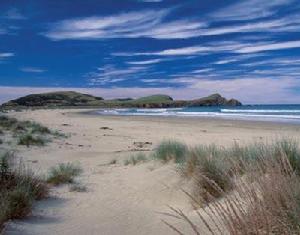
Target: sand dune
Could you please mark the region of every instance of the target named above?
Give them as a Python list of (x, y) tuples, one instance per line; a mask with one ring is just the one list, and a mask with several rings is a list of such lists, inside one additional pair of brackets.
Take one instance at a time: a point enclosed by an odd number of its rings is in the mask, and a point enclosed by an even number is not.
[[(41, 174), (45, 174), (50, 167), (62, 162), (79, 162), (83, 168), (84, 172), (78, 179), (82, 184), (87, 186), (88, 192), (69, 192), (68, 186), (53, 188), (49, 199), (37, 203), (32, 215), (25, 220), (11, 222), (6, 229), (6, 234), (70, 234), (75, 235), (92, 234), (174, 234), (160, 219), (171, 219), (163, 214), (168, 212), (167, 204), (181, 208), (189, 214), (194, 214), (188, 200), (180, 190), (183, 185), (188, 188), (188, 184), (184, 184), (182, 179), (176, 171), (176, 167), (172, 164), (162, 165), (156, 162), (150, 162), (132, 166), (126, 166), (122, 163), (130, 154), (139, 150), (149, 152), (161, 141), (165, 139), (174, 139), (182, 141), (191, 146), (201, 143), (208, 144), (213, 143), (226, 146), (236, 141), (242, 144), (255, 140), (268, 140), (283, 136), (293, 137), (299, 139), (300, 135), (300, 126), (270, 123), (191, 118), (135, 117), (122, 117), (96, 116), (79, 113), (79, 110), (37, 110), (9, 114), (20, 119), (37, 121), (50, 128), (60, 130), (71, 136), (66, 139), (58, 139), (42, 148), (19, 148), (18, 153), (33, 169)], [(177, 224), (189, 234), (188, 228), (182, 224)], [(144, 147), (136, 142), (149, 142)], [(114, 165), (109, 164), (114, 158), (118, 163)]]

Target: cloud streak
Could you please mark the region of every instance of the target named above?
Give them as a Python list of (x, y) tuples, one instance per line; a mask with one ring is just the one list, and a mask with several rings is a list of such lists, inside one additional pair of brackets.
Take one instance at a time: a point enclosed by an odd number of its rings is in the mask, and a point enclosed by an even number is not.
[(285, 49), (300, 48), (300, 41), (285, 41), (287, 42), (269, 43), (261, 45), (256, 45), (244, 47), (240, 49), (236, 50), (236, 52), (241, 53), (254, 53), (268, 51), (280, 50)]
[(273, 15), (279, 7), (281, 7), (292, 3), (295, 0), (274, 0), (270, 1), (254, 0), (242, 0), (234, 4), (217, 11), (212, 14), (211, 13), (211, 17), (224, 20), (240, 20), (238, 21), (245, 20), (250, 20), (267, 17)]
[(23, 67), (19, 69), (21, 70), (20, 71), (28, 73), (41, 73), (45, 72), (45, 70), (40, 68), (32, 67)]
[(115, 15), (100, 17), (90, 17), (65, 20), (52, 25), (52, 26), (48, 32), (44, 33), (45, 36), (53, 40), (57, 40), (76, 39), (80, 40), (95, 39), (120, 38), (141, 38), (146, 37), (159, 39), (182, 38), (187, 38), (194, 37), (195, 32), (207, 25), (200, 22), (188, 20), (176, 20), (169, 22), (163, 22), (163, 19), (170, 13), (171, 9), (164, 9), (156, 11), (151, 10), (135, 12), (123, 13)]

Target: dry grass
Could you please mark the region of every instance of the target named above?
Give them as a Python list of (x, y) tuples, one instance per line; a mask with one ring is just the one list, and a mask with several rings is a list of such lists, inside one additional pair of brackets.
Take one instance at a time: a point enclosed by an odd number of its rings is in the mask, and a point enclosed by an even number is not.
[[(185, 192), (195, 206), (195, 210), (198, 216), (199, 224), (193, 221), (184, 213), (180, 210), (171, 207), (173, 214), (185, 222), (192, 230), (194, 234), (231, 234), (235, 235), (270, 234), (300, 234), (300, 186), (299, 163), (300, 155), (299, 146), (297, 142), (287, 139), (283, 139), (270, 144), (254, 144), (242, 147), (236, 145), (230, 148), (224, 149), (220, 148), (202, 147), (200, 154), (194, 151), (190, 156), (190, 161), (183, 165), (183, 169), (189, 172), (189, 177), (193, 177), (199, 184), (195, 186), (201, 188), (201, 193), (197, 194)], [(231, 185), (228, 190), (219, 179), (223, 179), (218, 174), (229, 177)], [(167, 222), (165, 223), (175, 232), (179, 234), (183, 234), (180, 230), (171, 224)], [(224, 159), (224, 155), (235, 160)]]
[(47, 182), (54, 185), (58, 185), (68, 183), (72, 183), (74, 182), (74, 178), (82, 173), (82, 168), (79, 166), (72, 163), (62, 163), (58, 165), (58, 166), (50, 168), (48, 178), (47, 177)]
[(0, 230), (2, 229), (4, 222), (5, 222), (11, 219), (18, 219), (24, 217), (31, 212), (32, 204), (35, 200), (39, 200), (46, 197), (48, 193), (48, 188), (44, 181), (37, 177), (32, 172), (25, 168), (22, 163), (15, 163), (13, 153), (5, 153), (0, 156), (0, 221)]

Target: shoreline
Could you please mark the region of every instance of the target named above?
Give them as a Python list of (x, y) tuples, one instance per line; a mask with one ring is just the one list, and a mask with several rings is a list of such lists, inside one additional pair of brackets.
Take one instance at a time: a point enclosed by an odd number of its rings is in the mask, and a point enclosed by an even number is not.
[(164, 115), (128, 115), (120, 114), (116, 115), (108, 114), (99, 114), (95, 113), (98, 109), (97, 110), (87, 111), (78, 112), (78, 114), (87, 115), (85, 116), (105, 117), (114, 118), (116, 117), (134, 119), (139, 119), (137, 118), (145, 119), (149, 118), (150, 119), (175, 119), (173, 120), (179, 119), (188, 121), (191, 120), (196, 120), (217, 121), (222, 121), (247, 123), (260, 124), (265, 124), (284, 125), (290, 125), (298, 127), (300, 127), (300, 121), (296, 121), (292, 122), (288, 121), (270, 120), (262, 120), (244, 119), (240, 119), (228, 118), (212, 116), (208, 117), (209, 116), (184, 116), (168, 115), (170, 116)]

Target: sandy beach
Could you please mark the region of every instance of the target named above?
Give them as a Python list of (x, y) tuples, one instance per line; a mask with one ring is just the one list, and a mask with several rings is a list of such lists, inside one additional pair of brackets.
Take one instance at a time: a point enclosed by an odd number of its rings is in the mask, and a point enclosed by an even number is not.
[[(198, 118), (152, 117), (104, 116), (87, 114), (89, 110), (63, 110), (39, 110), (10, 113), (9, 115), (22, 120), (30, 120), (38, 122), (52, 129), (61, 131), (70, 137), (63, 139), (57, 139), (43, 147), (18, 147), (17, 154), (35, 171), (42, 175), (52, 166), (62, 163), (70, 162), (79, 163), (83, 169), (83, 174), (77, 180), (87, 187), (87, 192), (69, 192), (68, 186), (52, 187), (50, 198), (37, 203), (34, 208), (32, 215), (23, 220), (11, 222), (7, 227), (5, 234), (17, 234), (21, 235), (60, 234), (85, 235), (96, 234), (175, 234), (160, 220), (169, 218), (163, 213), (168, 212), (168, 205), (174, 206), (193, 214), (189, 201), (181, 190), (183, 183), (181, 178), (173, 164), (162, 165), (152, 161), (132, 166), (125, 166), (124, 161), (133, 153), (140, 151), (149, 153), (163, 140), (179, 140), (190, 146), (201, 144), (215, 144), (223, 146), (227, 146), (236, 142), (242, 145), (254, 141), (269, 141), (282, 137), (290, 137), (300, 140), (300, 125), (285, 124), (281, 123), (240, 121)], [(183, 231), (189, 232), (182, 224)], [(117, 164), (109, 164), (115, 159)]]

